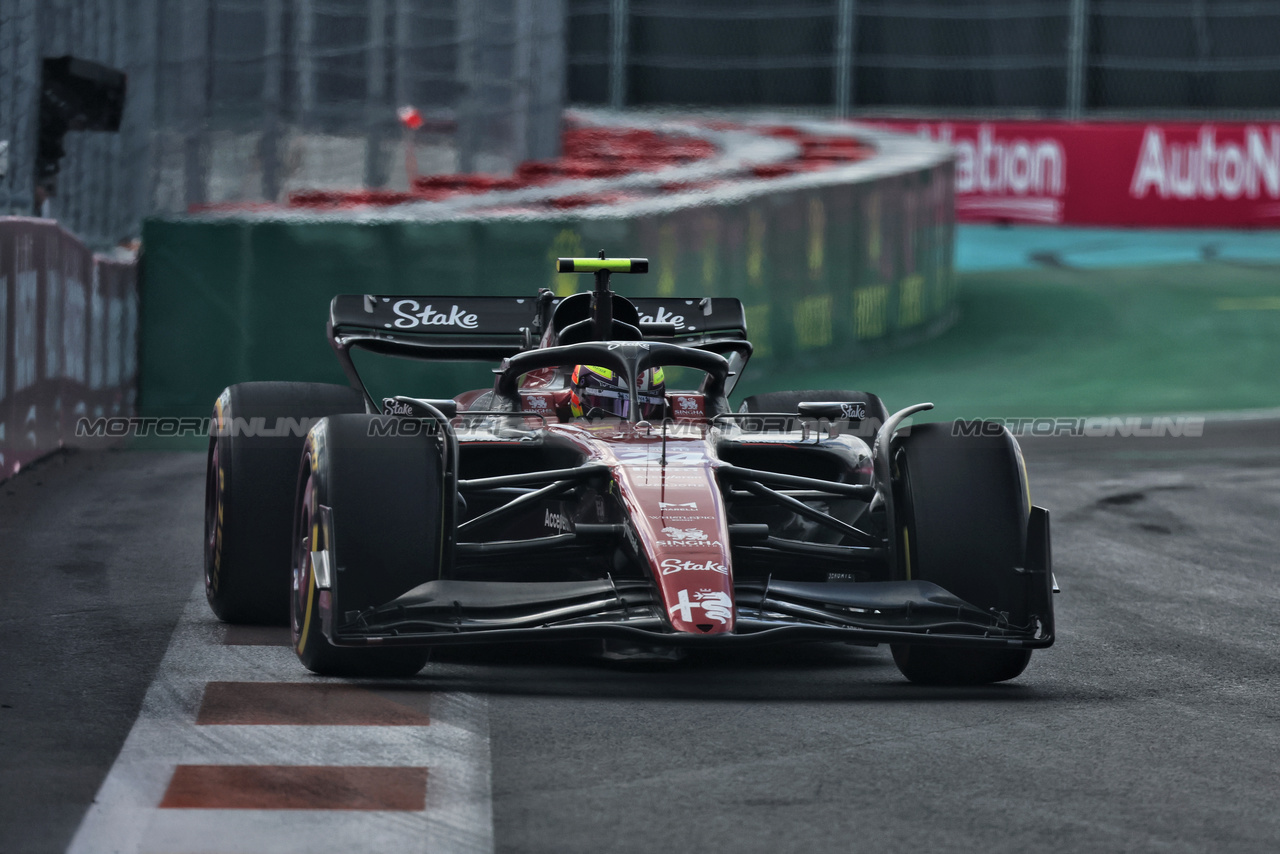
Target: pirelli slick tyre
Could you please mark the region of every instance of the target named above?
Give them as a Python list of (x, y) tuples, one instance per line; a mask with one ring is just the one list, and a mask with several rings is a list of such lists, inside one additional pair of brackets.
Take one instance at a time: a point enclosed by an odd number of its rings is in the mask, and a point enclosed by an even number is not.
[[(1013, 626), (1027, 624), (1026, 583), (1015, 568), (1023, 566), (1030, 504), (1023, 461), (1016, 441), (1004, 428), (975, 429), (978, 425), (971, 421), (960, 431), (950, 423), (931, 423), (913, 427), (909, 434), (896, 438), (892, 457), (900, 578), (932, 581), (978, 608), (1005, 613)], [(1005, 681), (1021, 675), (1030, 658), (1030, 650), (894, 644), (891, 653), (898, 668), (910, 681), (927, 684), (972, 685)]]
[(796, 413), (800, 403), (827, 402), (862, 402), (866, 404), (867, 420), (873, 423), (876, 429), (887, 420), (888, 414), (883, 403), (876, 395), (865, 392), (845, 390), (807, 390), (770, 392), (750, 396), (744, 399), (739, 412), (752, 413)]
[(204, 555), (204, 575), (207, 598), (214, 613), (225, 622), (284, 625), (288, 617), (289, 566), (297, 469), (309, 421), (331, 414), (364, 411), (362, 394), (348, 387), (327, 384), (290, 382), (249, 382), (225, 388), (215, 405), (207, 462)]
[[(421, 583), (439, 577), (443, 521), (442, 487), (444, 463), (438, 435), (381, 435), (369, 426), (374, 422), (387, 423), (387, 417), (370, 415), (339, 415), (322, 420), (308, 434), (298, 475), (294, 523), (290, 622), (294, 648), (304, 667), (324, 675), (356, 677), (405, 677), (417, 673), (428, 661), (430, 649), (418, 647), (341, 647), (331, 644), (325, 632), (326, 614), (344, 614), (387, 603)], [(328, 578), (319, 578), (315, 553), (322, 553)]]

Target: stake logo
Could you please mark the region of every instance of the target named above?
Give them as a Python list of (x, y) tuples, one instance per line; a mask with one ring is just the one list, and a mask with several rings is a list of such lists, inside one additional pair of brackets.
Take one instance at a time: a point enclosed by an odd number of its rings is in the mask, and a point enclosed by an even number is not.
[(681, 560), (674, 558), (669, 558), (662, 561), (661, 568), (663, 576), (679, 572), (692, 571), (711, 571), (724, 575), (728, 575), (728, 569), (723, 565), (711, 560), (701, 563), (695, 561)]
[(467, 312), (457, 304), (453, 305), (447, 313), (435, 311), (430, 303), (420, 309), (417, 300), (400, 300), (393, 305), (393, 311), (398, 317), (394, 326), (403, 329), (412, 329), (421, 326), (444, 326), (474, 329), (479, 325), (477, 315)]
[(685, 326), (685, 317), (668, 311), (660, 305), (655, 315), (640, 315), (640, 321), (643, 323), (671, 323), (678, 329), (683, 329)]

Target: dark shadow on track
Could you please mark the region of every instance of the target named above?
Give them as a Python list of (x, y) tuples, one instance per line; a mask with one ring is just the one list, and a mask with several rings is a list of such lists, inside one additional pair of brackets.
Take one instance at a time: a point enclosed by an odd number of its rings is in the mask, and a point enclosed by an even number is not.
[(679, 662), (634, 664), (603, 661), (593, 655), (590, 644), (547, 644), (477, 648), (455, 648), (433, 655), (433, 661), (416, 677), (409, 680), (358, 680), (380, 691), (444, 691), (531, 698), (611, 699), (806, 703), (811, 702), (937, 702), (998, 701), (1007, 703), (1044, 702), (1068, 698), (1075, 703), (1083, 699), (1079, 691), (1060, 692), (1042, 684), (1031, 686), (1016, 681), (989, 686), (946, 688), (917, 686), (901, 677), (883, 649), (816, 643), (723, 653), (696, 653)]

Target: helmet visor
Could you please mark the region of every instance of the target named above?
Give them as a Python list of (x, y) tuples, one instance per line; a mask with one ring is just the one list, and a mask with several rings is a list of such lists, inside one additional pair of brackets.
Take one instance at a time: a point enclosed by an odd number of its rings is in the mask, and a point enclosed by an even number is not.
[[(622, 418), (630, 417), (630, 395), (624, 379), (616, 372), (592, 366), (577, 366), (572, 375), (573, 398), (578, 398), (573, 407), (575, 415), (585, 415), (594, 411)], [(641, 418), (661, 416), (665, 409), (665, 400), (661, 368), (642, 373), (638, 382), (637, 399)]]

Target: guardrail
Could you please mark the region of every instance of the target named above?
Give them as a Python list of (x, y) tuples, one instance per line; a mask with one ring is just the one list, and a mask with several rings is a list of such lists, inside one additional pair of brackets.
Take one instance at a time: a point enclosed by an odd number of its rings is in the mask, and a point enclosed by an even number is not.
[(0, 216), (0, 480), (4, 480), (35, 459), (74, 441), (77, 420), (132, 414), (136, 394), (138, 313), (136, 263), (93, 254), (75, 237), (50, 220)]
[[(651, 258), (651, 273), (626, 281), (627, 296), (736, 296), (747, 306), (749, 332), (758, 349), (751, 372), (832, 361), (938, 330), (953, 318), (953, 160), (949, 148), (931, 141), (833, 123), (789, 122), (794, 134), (858, 141), (876, 152), (862, 160), (827, 156), (841, 145), (794, 146), (785, 158), (770, 148), (767, 162), (735, 162), (725, 172), (672, 182), (660, 171), (643, 177), (547, 186), (418, 204), (322, 210), (235, 211), (150, 220), (144, 226), (141, 408), (148, 415), (203, 416), (224, 385), (255, 378), (343, 382), (323, 334), (329, 300), (337, 293), (534, 295), (543, 285), (564, 294), (581, 285), (577, 277), (552, 273), (554, 257), (606, 253)], [(428, 373), (381, 365), (372, 375), (400, 393), (436, 395), (492, 384), (486, 368), (450, 370), (433, 365)], [(757, 125), (719, 122), (709, 133), (756, 137), (772, 144), (786, 138), (777, 123)], [(556, 205), (571, 188), (581, 202), (575, 206)]]

